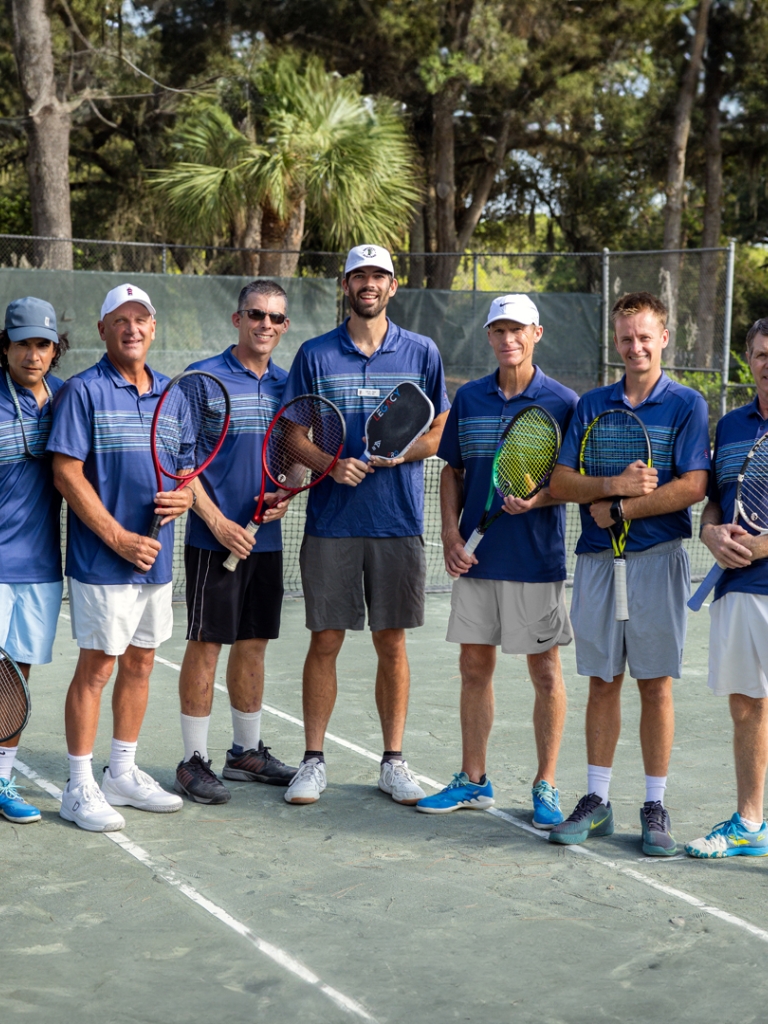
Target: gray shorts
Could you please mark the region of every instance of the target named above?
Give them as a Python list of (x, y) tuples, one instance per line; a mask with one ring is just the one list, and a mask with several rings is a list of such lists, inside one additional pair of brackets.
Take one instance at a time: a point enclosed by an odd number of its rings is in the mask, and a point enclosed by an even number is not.
[(461, 577), (455, 582), (452, 589), (451, 608), (446, 640), (453, 643), (501, 646), (503, 653), (531, 655), (544, 652), (555, 646), (571, 644), (573, 637), (565, 602), (565, 582), (530, 583)]
[(597, 677), (607, 681), (624, 672), (627, 664), (634, 679), (648, 679), (666, 676), (680, 679), (687, 622), (686, 603), (690, 593), (690, 571), (687, 553), (678, 539), (657, 545), (642, 552), (626, 553), (629, 621), (617, 622), (614, 617), (613, 576), (613, 550), (579, 555), (577, 559), (571, 607), (571, 619), (575, 635), (577, 670), (580, 675)]
[(388, 538), (321, 538), (305, 535), (301, 546), (300, 565), (305, 604), (307, 628), (313, 631), (334, 630), (360, 630), (364, 629), (367, 605), (370, 631), (413, 628), (424, 624), (426, 565), (423, 537), (419, 536)]

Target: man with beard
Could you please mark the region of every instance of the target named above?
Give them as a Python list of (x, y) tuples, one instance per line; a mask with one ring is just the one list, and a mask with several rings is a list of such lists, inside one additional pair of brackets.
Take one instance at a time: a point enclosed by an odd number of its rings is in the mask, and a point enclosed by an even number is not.
[[(346, 448), (331, 474), (310, 492), (301, 563), (307, 627), (312, 635), (303, 673), (303, 706), (307, 750), (284, 797), (291, 804), (315, 803), (327, 785), (322, 741), (337, 697), (336, 661), (347, 629), (363, 630), (366, 610), (378, 661), (375, 694), (383, 735), (383, 752), (378, 786), (397, 802), (413, 805), (425, 795), (403, 759), (402, 748), (410, 682), (404, 630), (423, 625), (426, 569), (423, 540), (423, 460), (436, 453), (449, 406), (440, 354), (432, 340), (397, 327), (386, 316), (387, 305), (398, 289), (391, 257), (386, 248), (364, 244), (349, 250), (342, 285), (350, 306), (350, 317), (332, 332), (303, 343), (291, 367), (283, 400), (313, 392), (337, 404), (347, 424)], [(419, 385), (432, 400), (437, 414), (430, 430), (408, 450), (404, 458), (389, 460), (373, 457), (368, 465), (360, 460), (366, 419), (392, 388), (406, 380)]]

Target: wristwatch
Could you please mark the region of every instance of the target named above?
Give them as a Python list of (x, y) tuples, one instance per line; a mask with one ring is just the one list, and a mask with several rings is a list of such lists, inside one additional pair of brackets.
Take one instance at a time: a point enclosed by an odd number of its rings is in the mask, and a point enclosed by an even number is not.
[(610, 506), (610, 511), (611, 517), (616, 523), (625, 521), (625, 518), (622, 505), (622, 499), (615, 499)]

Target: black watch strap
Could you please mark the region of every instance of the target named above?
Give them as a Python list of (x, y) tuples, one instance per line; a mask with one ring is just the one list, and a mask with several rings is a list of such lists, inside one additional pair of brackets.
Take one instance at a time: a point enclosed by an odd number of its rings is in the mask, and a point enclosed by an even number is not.
[(621, 499), (615, 499), (612, 503), (610, 509), (611, 518), (616, 522), (623, 522), (624, 518)]

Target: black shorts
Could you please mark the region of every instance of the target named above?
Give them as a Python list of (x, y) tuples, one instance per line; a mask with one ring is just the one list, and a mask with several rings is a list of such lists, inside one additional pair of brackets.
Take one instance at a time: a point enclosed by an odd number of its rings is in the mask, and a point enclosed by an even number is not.
[(240, 640), (259, 639), (276, 639), (279, 635), (283, 590), (282, 551), (254, 553), (240, 562), (233, 573), (223, 567), (227, 553), (185, 545), (186, 595), (188, 618), (187, 639), (211, 643), (230, 644)]

